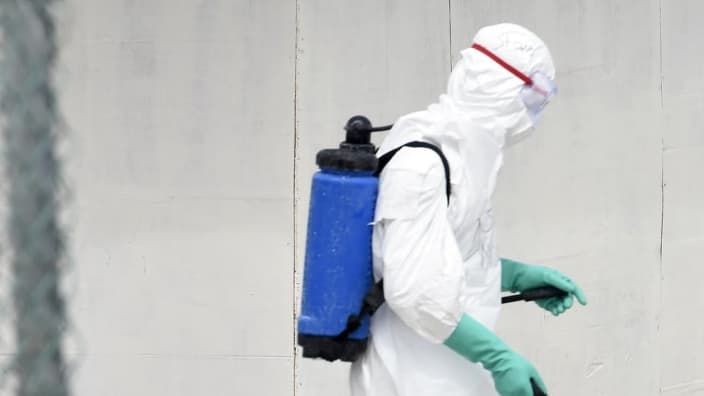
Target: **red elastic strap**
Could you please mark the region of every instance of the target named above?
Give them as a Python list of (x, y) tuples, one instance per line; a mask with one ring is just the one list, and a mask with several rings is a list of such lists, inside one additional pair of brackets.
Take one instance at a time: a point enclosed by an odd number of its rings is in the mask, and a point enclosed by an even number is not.
[(533, 86), (533, 80), (520, 71), (509, 64), (489, 50), (479, 44), (473, 43), (471, 47), (472, 48), (484, 54), (500, 65), (508, 71), (513, 74), (520, 79), (529, 86)]

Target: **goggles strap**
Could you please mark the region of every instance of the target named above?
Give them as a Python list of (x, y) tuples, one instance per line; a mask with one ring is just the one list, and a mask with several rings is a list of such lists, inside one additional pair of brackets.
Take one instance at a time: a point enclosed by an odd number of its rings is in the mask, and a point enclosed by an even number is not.
[(472, 48), (482, 53), (491, 59), (511, 73), (520, 79), (527, 85), (533, 87), (534, 84), (532, 79), (523, 73), (519, 70), (509, 64), (492, 52), (479, 44), (473, 43), (471, 47)]

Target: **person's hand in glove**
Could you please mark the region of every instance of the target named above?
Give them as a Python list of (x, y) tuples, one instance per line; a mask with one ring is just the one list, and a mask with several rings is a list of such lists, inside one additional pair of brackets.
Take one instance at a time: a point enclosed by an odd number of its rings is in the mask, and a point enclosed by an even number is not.
[(501, 258), (502, 272), (502, 290), (516, 292), (523, 292), (530, 289), (548, 286), (552, 286), (564, 291), (568, 294), (563, 297), (553, 297), (535, 301), (540, 307), (550, 312), (555, 316), (559, 315), (573, 306), (574, 297), (581, 305), (587, 305), (587, 300), (586, 296), (579, 286), (569, 278), (558, 271), (547, 267), (526, 264), (507, 259)]
[(512, 350), (495, 334), (465, 313), (454, 331), (444, 343), (448, 347), (473, 362), (482, 364), (484, 368), (491, 372), (497, 392), (502, 396), (528, 396), (541, 395), (541, 393), (533, 391), (533, 383), (543, 394), (547, 394), (547, 389), (537, 371), (530, 362)]

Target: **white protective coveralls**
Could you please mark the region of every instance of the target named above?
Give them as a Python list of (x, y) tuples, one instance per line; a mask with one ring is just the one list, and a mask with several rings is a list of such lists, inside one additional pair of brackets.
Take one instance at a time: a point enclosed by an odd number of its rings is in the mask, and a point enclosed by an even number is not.
[[(405, 148), (399, 151), (381, 174), (373, 237), (374, 274), (377, 280), (383, 277), (386, 302), (372, 318), (370, 343), (367, 351), (352, 367), (350, 381), (353, 396), (489, 396), (497, 394), (490, 373), (442, 344), (454, 330), (464, 312), (490, 329), (494, 328), (500, 310), (501, 266), (495, 247), (491, 198), (502, 162), (502, 151), (507, 141), (517, 139), (532, 129), (532, 123), (519, 94), (525, 83), (482, 52), (470, 48), (464, 50), (449, 79), (447, 92), (426, 110), (400, 117), (381, 145), (378, 156), (411, 141), (426, 141), (439, 146), (450, 163), (452, 194), (449, 207), (446, 200), (444, 171), (439, 156), (431, 150), (423, 148)], [(473, 40), (528, 76), (539, 71), (552, 80), (555, 73), (550, 53), (544, 43), (534, 34), (522, 27), (512, 24), (501, 24), (482, 28)]]

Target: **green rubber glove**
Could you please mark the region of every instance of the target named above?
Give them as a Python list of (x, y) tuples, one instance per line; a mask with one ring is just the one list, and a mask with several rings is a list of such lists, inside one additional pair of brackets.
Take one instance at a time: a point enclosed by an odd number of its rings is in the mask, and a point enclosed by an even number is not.
[(534, 396), (531, 380), (547, 395), (547, 389), (533, 365), (524, 358), (509, 348), (500, 338), (487, 328), (469, 316), (465, 314), (454, 331), (444, 343), (447, 346), (472, 362), (479, 363), (492, 374), (496, 389), (501, 396)]
[(502, 291), (522, 292), (534, 288), (548, 286), (552, 286), (562, 290), (568, 293), (565, 297), (553, 297), (535, 301), (539, 306), (557, 316), (561, 314), (573, 306), (574, 297), (581, 305), (587, 305), (587, 300), (586, 296), (579, 286), (569, 278), (558, 271), (551, 268), (540, 266), (524, 264), (513, 260), (501, 258), (502, 270)]

